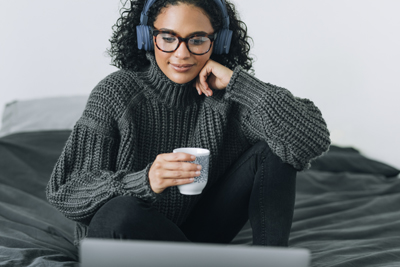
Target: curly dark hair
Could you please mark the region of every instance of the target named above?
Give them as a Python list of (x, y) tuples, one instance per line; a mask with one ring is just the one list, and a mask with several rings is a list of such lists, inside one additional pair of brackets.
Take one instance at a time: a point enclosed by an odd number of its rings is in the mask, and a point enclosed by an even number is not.
[[(113, 34), (110, 40), (112, 46), (106, 51), (110, 55), (112, 59), (111, 65), (121, 69), (139, 70), (142, 66), (147, 65), (148, 61), (145, 55), (146, 51), (137, 49), (137, 41), (136, 26), (140, 24), (140, 16), (146, 0), (129, 0), (124, 3), (120, 13), (120, 17), (112, 28)], [(251, 38), (247, 34), (247, 27), (245, 23), (240, 20), (234, 5), (225, 0), (226, 6), (230, 21), (229, 28), (233, 33), (229, 54), (212, 54), (210, 58), (231, 69), (239, 65), (246, 70), (252, 70), (253, 58), (249, 57), (250, 45)], [(200, 8), (204, 10), (210, 19), (211, 25), (216, 32), (223, 28), (221, 10), (213, 0), (161, 0), (156, 2), (150, 7), (148, 17), (149, 17), (147, 25), (152, 26), (162, 8), (172, 5), (177, 5), (181, 3), (189, 4)], [(125, 7), (127, 3), (131, 3), (129, 7)]]

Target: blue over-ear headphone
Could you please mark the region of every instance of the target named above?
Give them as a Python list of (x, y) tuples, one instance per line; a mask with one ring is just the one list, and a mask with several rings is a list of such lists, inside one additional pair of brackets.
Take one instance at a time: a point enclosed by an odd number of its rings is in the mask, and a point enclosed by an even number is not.
[[(223, 15), (223, 28), (217, 33), (217, 37), (214, 43), (213, 53), (218, 54), (228, 54), (232, 37), (232, 32), (229, 28), (229, 18), (225, 4), (223, 0), (214, 0), (221, 10)], [(149, 9), (156, 0), (146, 0), (140, 19), (140, 25), (136, 25), (137, 35), (138, 49), (143, 49), (147, 51), (151, 51), (155, 49), (154, 48), (153, 39), (151, 33), (151, 27), (147, 25), (148, 17), (148, 13)]]

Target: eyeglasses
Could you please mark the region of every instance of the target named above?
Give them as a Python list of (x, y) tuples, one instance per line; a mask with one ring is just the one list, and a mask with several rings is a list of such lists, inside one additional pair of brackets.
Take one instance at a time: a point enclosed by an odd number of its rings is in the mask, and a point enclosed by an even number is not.
[(173, 32), (169, 31), (157, 30), (153, 29), (153, 35), (155, 38), (155, 43), (158, 49), (162, 51), (167, 53), (171, 53), (177, 50), (181, 43), (181, 42), (185, 42), (187, 48), (192, 54), (197, 55), (202, 55), (207, 53), (211, 49), (212, 43), (216, 38), (217, 34), (215, 33), (210, 35), (204, 34), (195, 34), (190, 36), (186, 38), (179, 37)]

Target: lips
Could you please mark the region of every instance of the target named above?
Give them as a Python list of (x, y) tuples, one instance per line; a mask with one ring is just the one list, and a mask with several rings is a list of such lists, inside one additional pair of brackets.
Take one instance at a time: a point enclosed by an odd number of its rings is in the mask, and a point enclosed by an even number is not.
[(176, 64), (170, 63), (170, 65), (175, 71), (180, 72), (186, 72), (190, 70), (194, 65), (195, 64)]

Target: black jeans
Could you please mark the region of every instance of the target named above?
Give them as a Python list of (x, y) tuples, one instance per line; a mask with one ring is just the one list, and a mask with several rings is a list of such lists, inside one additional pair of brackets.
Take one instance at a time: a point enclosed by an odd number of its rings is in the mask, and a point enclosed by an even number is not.
[(296, 170), (290, 165), (282, 162), (280, 158), (273, 154), (271, 150), (265, 142), (258, 142), (243, 154), (224, 177), (211, 189), (204, 194), (183, 225), (179, 227), (156, 210), (141, 200), (130, 196), (125, 196), (113, 198), (101, 207), (94, 216), (89, 226), (88, 237), (129, 239), (215, 243), (230, 243), (248, 220), (250, 221), (253, 233), (253, 244), (265, 246), (287, 246), (292, 222), (295, 198)]

